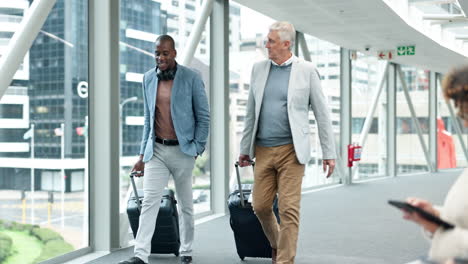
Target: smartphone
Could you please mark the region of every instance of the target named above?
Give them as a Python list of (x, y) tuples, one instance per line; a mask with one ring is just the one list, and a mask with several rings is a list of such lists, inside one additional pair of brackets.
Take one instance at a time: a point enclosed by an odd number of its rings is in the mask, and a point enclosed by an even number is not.
[(407, 212), (414, 212), (418, 213), (421, 217), (440, 226), (445, 229), (451, 229), (455, 227), (453, 224), (449, 223), (430, 213), (420, 208), (414, 206), (406, 202), (402, 201), (392, 200), (388, 200), (388, 203), (398, 208)]

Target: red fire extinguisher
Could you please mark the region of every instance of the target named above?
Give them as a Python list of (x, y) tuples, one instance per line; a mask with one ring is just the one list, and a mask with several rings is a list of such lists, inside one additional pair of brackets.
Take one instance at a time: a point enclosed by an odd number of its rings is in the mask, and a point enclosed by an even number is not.
[(354, 161), (360, 161), (362, 152), (362, 147), (360, 146), (356, 143), (353, 143), (348, 145), (348, 167), (352, 167)]

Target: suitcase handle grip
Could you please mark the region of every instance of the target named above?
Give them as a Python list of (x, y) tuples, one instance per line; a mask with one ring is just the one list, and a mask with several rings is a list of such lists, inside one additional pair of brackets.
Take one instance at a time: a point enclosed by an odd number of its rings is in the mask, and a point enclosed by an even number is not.
[[(237, 160), (234, 165), (235, 165), (236, 171), (236, 173), (238, 185), (240, 196), (240, 200), (242, 208), (243, 207), (245, 207), (244, 196), (244, 194), (242, 188), (240, 177), (239, 167), (239, 163)], [(248, 161), (251, 163), (253, 170), (255, 166), (255, 162), (251, 160)]]
[(131, 172), (129, 176), (130, 176), (131, 183), (133, 188), (133, 192), (135, 196), (138, 209), (140, 212), (141, 214), (141, 202), (139, 198), (138, 193), (134, 179), (135, 175), (138, 175), (142, 173), (141, 171), (134, 171), (132, 172)]

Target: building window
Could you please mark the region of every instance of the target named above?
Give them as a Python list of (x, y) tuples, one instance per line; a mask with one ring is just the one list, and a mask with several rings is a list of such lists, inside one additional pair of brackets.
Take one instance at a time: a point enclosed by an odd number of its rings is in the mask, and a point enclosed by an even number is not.
[(171, 19), (177, 21), (179, 20), (179, 16), (174, 14), (167, 14), (167, 19)]
[[(358, 117), (359, 118), (352, 118), (352, 133), (355, 134), (360, 134), (362, 131), (364, 125), (365, 119), (366, 118), (362, 118)], [(373, 117), (371, 126), (368, 133), (372, 134), (377, 134), (378, 132), (378, 119)]]
[(238, 89), (238, 83), (232, 83), (228, 86), (230, 86), (230, 90), (234, 90), (237, 91)]
[(0, 104), (0, 118), (7, 119), (22, 119), (23, 117), (23, 105), (19, 104)]
[(185, 4), (185, 8), (188, 10), (196, 11), (195, 10), (195, 6), (194, 6), (190, 4)]
[(242, 106), (246, 106), (247, 104), (247, 100), (241, 99), (237, 99), (237, 105)]

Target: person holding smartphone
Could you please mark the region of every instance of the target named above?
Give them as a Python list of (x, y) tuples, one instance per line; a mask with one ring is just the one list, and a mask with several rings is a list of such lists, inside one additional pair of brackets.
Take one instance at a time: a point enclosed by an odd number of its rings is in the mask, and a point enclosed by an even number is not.
[[(468, 169), (465, 169), (453, 185), (447, 195), (443, 207), (436, 207), (429, 202), (420, 198), (410, 197), (406, 200), (409, 204), (422, 209), (442, 219), (455, 225), (454, 229), (445, 229), (433, 222), (427, 220), (415, 211), (411, 212), (403, 210), (405, 219), (412, 221), (423, 227), (428, 233), (432, 240), (429, 255), (429, 259), (437, 262), (445, 263), (453, 258), (468, 258)], [(463, 121), (465, 127), (468, 127), (468, 64), (467, 66), (456, 68), (447, 74), (442, 83), (444, 96), (448, 99), (453, 100), (458, 111), (458, 115)]]

